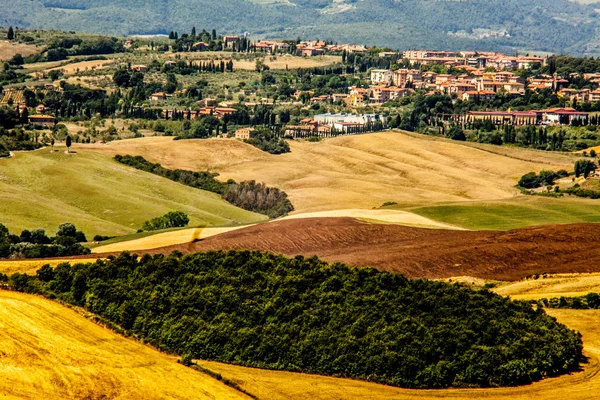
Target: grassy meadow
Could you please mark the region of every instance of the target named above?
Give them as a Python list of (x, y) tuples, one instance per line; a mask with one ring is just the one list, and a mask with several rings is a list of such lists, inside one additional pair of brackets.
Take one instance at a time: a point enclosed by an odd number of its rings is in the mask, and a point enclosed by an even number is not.
[(74, 145), (75, 154), (65, 154), (64, 147), (55, 152), (45, 149), (28, 153), (16, 153), (13, 158), (0, 160), (0, 221), (13, 232), (19, 232), (24, 229), (43, 228), (53, 234), (61, 223), (73, 222), (91, 238), (96, 234), (109, 235), (120, 235), (134, 233), (147, 220), (164, 214), (170, 211), (184, 211), (190, 216), (190, 226), (226, 226), (251, 223), (266, 220), (265, 216), (245, 211), (222, 200), (219, 195), (185, 186), (160, 177), (118, 164), (108, 156), (83, 150)]
[(403, 205), (392, 206), (392, 208), (399, 208), (441, 222), (472, 230), (507, 230), (539, 225), (594, 222), (600, 224), (600, 202), (596, 200), (571, 197), (555, 198), (536, 196), (519, 196), (514, 198), (491, 201), (484, 201), (462, 202), (434, 205), (403, 206)]

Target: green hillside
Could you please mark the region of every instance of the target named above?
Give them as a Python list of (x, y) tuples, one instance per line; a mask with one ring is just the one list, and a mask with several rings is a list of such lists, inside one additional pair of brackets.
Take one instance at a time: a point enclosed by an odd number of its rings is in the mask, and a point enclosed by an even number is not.
[(48, 28), (116, 34), (164, 34), (173, 29), (188, 33), (192, 26), (209, 29), (216, 28), (221, 32), (241, 34), (248, 31), (252, 37), (293, 38), (297, 36), (332, 40), (339, 42), (365, 43), (402, 49), (418, 47), (490, 50), (538, 50), (578, 54), (599, 54), (600, 50), (598, 26), (599, 17), (594, 4), (582, 4), (566, 0), (474, 0), (452, 1), (417, 0), (340, 0), (223, 0), (216, 2), (205, 0), (131, 0), (126, 2), (114, 0), (17, 0), (4, 4), (1, 25), (9, 26)]
[(214, 226), (251, 223), (266, 219), (263, 215), (248, 212), (224, 202), (219, 195), (185, 186), (160, 177), (119, 164), (107, 156), (87, 151), (80, 151), (74, 155), (66, 155), (62, 149), (52, 154), (47, 148), (36, 152), (18, 153), (13, 159), (0, 159), (0, 222), (6, 225), (13, 233), (25, 229), (39, 227), (53, 233), (62, 222), (73, 222), (89, 236), (98, 234), (109, 235), (133, 233), (148, 219), (162, 215), (169, 211), (179, 210), (187, 213), (190, 218), (190, 226)]

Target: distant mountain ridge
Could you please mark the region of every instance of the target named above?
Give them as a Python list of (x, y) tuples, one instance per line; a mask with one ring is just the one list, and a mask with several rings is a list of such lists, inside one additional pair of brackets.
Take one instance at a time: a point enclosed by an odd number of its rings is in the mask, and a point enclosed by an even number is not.
[(517, 51), (544, 51), (577, 55), (600, 55), (600, 17), (593, 4), (587, 5), (565, 0), (274, 0), (145, 0), (13, 0), (4, 4), (0, 25), (95, 32), (118, 35), (167, 33), (171, 30), (188, 33), (192, 26), (234, 34), (248, 32), (255, 38), (288, 38), (327, 39), (340, 42), (386, 46), (399, 49), (416, 48), (430, 48)]

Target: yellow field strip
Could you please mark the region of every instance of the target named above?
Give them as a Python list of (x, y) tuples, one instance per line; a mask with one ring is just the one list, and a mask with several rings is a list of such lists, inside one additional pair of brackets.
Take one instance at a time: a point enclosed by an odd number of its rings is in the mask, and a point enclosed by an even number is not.
[(173, 358), (134, 341), (123, 337), (86, 319), (75, 311), (40, 297), (0, 290), (0, 394), (3, 399), (221, 399), (250, 399), (215, 379), (178, 364)]
[(193, 228), (161, 233), (133, 240), (115, 243), (97, 247), (92, 250), (93, 253), (102, 253), (128, 251), (133, 251), (146, 250), (180, 244), (188, 243), (220, 234), (243, 228), (248, 226), (237, 226), (233, 227), (203, 228)]
[(554, 274), (546, 278), (532, 279), (512, 283), (494, 289), (495, 292), (501, 295), (509, 296), (514, 299), (529, 300), (533, 300), (543, 298), (551, 298), (564, 296), (571, 297), (583, 296), (590, 292), (600, 292), (600, 273), (592, 273), (588, 274)]
[(457, 230), (465, 230), (456, 226), (435, 221), (431, 219), (409, 212), (397, 210), (377, 209), (344, 209), (342, 210), (326, 211), (296, 214), (281, 218), (284, 220), (289, 219), (312, 218), (346, 217), (366, 220), (370, 222), (394, 224), (417, 227)]
[(34, 274), (42, 265), (48, 264), (54, 267), (62, 263), (67, 262), (71, 263), (71, 264), (96, 262), (95, 258), (84, 259), (78, 259), (74, 260), (64, 259), (38, 260), (0, 260), (0, 272), (9, 275), (16, 273), (21, 273)]

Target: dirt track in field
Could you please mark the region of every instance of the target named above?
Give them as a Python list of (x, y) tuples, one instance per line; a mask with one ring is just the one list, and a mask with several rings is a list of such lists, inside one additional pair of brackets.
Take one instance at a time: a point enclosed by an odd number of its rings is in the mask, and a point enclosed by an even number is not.
[(318, 218), (312, 219), (288, 220), (258, 225), (212, 237), (193, 243), (168, 247), (151, 251), (165, 253), (176, 250), (188, 253), (197, 251), (243, 249), (270, 251), (291, 256), (300, 255), (309, 256), (316, 255), (329, 262), (340, 262), (356, 266), (369, 266), (400, 273), (412, 278), (446, 278), (456, 276), (469, 276), (487, 279), (513, 281), (537, 273), (600, 272), (600, 224), (580, 224), (545, 226), (509, 231), (457, 231), (416, 228), (394, 225), (364, 223), (350, 218)]

